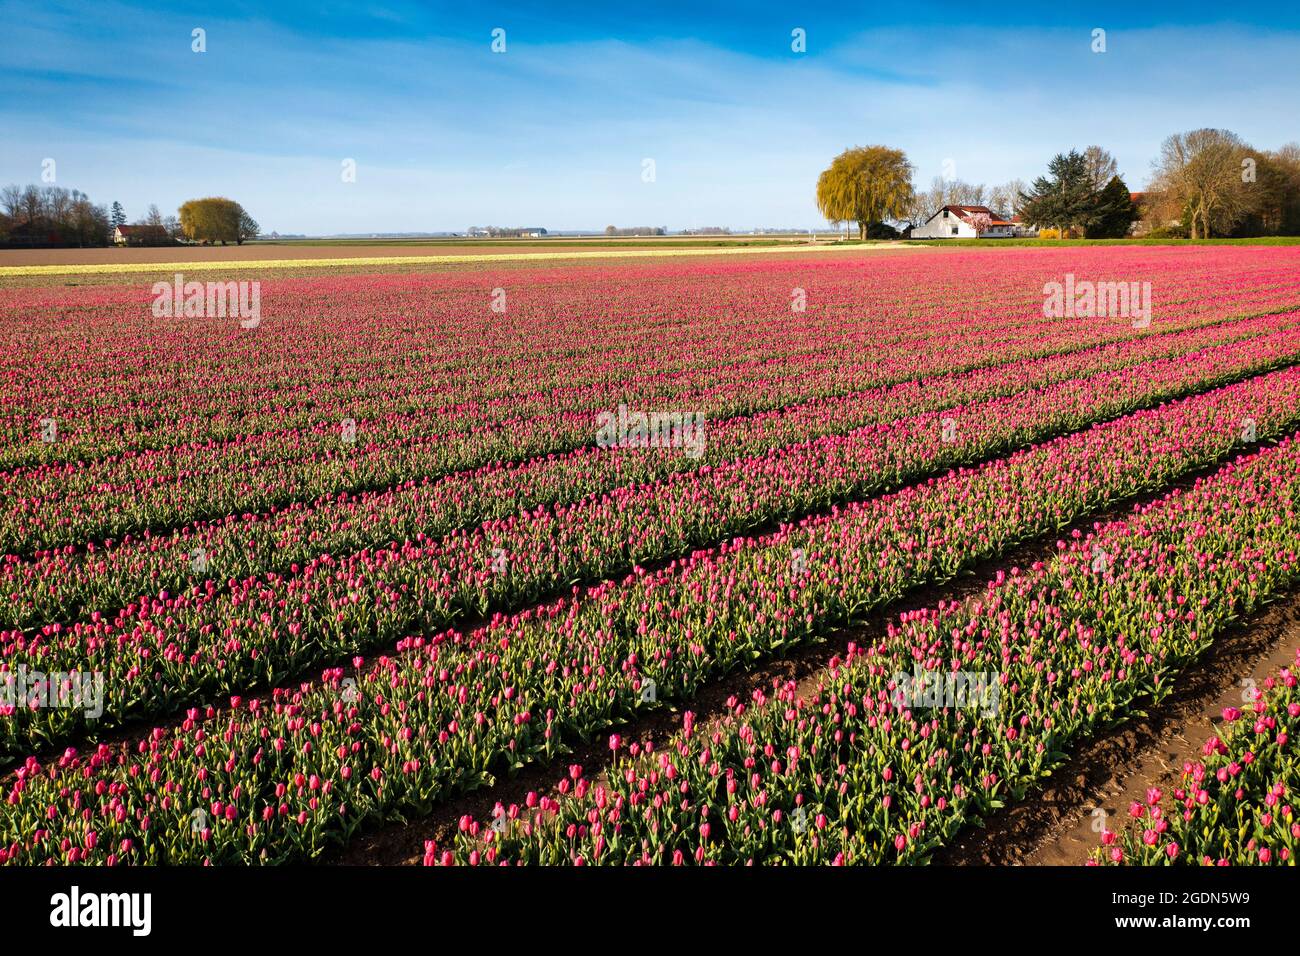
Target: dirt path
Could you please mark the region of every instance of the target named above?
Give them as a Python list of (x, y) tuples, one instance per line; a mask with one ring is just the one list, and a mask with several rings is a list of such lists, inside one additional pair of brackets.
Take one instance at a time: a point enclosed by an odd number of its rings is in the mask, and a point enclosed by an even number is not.
[(973, 828), (937, 856), (935, 862), (958, 865), (1083, 865), (1099, 843), (1100, 829), (1120, 830), (1127, 820), (1127, 808), (1132, 801), (1144, 802), (1147, 788), (1158, 787), (1167, 792), (1178, 784), (1184, 760), (1200, 759), (1201, 745), (1217, 731), (1223, 707), (1241, 705), (1250, 681), (1259, 683), (1293, 661), (1300, 642), (1300, 593), (1270, 606), (1221, 636), (1202, 659), (1176, 678), (1173, 694), (1141, 716), (1085, 744), (1045, 782), (1043, 791), (990, 817), (984, 827)]

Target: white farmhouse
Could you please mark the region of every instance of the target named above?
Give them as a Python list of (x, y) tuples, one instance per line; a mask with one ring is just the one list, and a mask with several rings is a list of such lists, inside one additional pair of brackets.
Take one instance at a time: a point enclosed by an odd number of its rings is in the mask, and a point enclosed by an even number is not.
[(909, 238), (918, 239), (969, 238), (981, 238), (972, 222), (973, 217), (980, 214), (988, 217), (988, 226), (982, 234), (982, 238), (1010, 238), (1016, 234), (1016, 224), (999, 216), (984, 206), (962, 205), (945, 205), (928, 219), (923, 225), (913, 228)]

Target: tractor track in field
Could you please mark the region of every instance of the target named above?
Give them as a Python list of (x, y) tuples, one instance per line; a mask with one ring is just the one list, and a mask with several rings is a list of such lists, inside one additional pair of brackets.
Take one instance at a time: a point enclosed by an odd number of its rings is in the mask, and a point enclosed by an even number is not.
[[(1056, 552), (1056, 542), (1077, 530), (1087, 534), (1094, 524), (1126, 517), (1137, 507), (1168, 495), (1172, 490), (1192, 488), (1197, 479), (1214, 473), (1225, 464), (1221, 461), (1193, 472), (1155, 491), (1129, 497), (1082, 517), (1063, 529), (1042, 534), (978, 562), (946, 582), (918, 584), (898, 599), (872, 612), (859, 624), (837, 629), (827, 640), (798, 646), (779, 657), (759, 661), (750, 669), (730, 673), (710, 682), (688, 701), (677, 701), (640, 719), (610, 726), (607, 733), (617, 733), (630, 742), (652, 741), (658, 749), (679, 730), (683, 713), (689, 710), (696, 716), (697, 732), (726, 715), (728, 697), (748, 698), (755, 690), (769, 690), (775, 682), (796, 682), (798, 696), (807, 697), (816, 691), (819, 676), (833, 657), (842, 654), (849, 641), (875, 640), (902, 611), (933, 605), (939, 600), (966, 600), (984, 592), (989, 578), (998, 570), (1049, 558)], [(575, 743), (571, 753), (554, 761), (529, 765), (512, 776), (497, 778), (496, 784), (461, 793), (441, 802), (430, 815), (411, 821), (390, 823), (354, 837), (346, 847), (325, 854), (318, 862), (329, 865), (411, 865), (421, 863), (426, 839), (441, 847), (449, 845), (463, 815), (481, 822), (490, 819), (496, 803), (522, 805), (529, 791), (560, 797), (554, 786), (566, 775), (568, 764), (579, 764), (588, 780), (604, 776), (612, 761), (604, 731), (593, 740)], [(1300, 618), (1300, 595), (1295, 602), (1297, 622)], [(1118, 747), (1116, 755), (1132, 753), (1130, 748)], [(1009, 825), (1008, 834), (1021, 824)], [(1052, 780), (1065, 772), (1059, 768)]]
[(1216, 639), (1199, 661), (1183, 669), (1175, 678), (1170, 696), (1107, 733), (1084, 742), (1033, 794), (1017, 804), (1002, 808), (934, 855), (933, 863), (953, 865), (1085, 865), (1092, 851), (1099, 847), (1102, 826), (1119, 832), (1127, 821), (1127, 807), (1134, 801), (1145, 803), (1147, 789), (1157, 787), (1166, 793), (1179, 784), (1183, 761), (1203, 759), (1200, 749), (1222, 721), (1222, 708), (1242, 705), (1250, 679), (1259, 684), (1293, 661), (1300, 644), (1300, 592), (1288, 595), (1239, 622)]

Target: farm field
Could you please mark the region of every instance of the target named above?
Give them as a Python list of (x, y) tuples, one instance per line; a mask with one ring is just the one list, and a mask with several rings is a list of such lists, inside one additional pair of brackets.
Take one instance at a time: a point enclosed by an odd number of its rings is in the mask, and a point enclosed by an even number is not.
[[(255, 257), (221, 280), (259, 283), (258, 320), (158, 312), (154, 273), (109, 273), (86, 285), (54, 273), (0, 285), (3, 405), (0, 431), (0, 862), (11, 864), (253, 864), (402, 861), (439, 865), (893, 865), (939, 861), (975, 828), (1034, 802), (1072, 756), (1162, 706), (1233, 637), (1300, 595), (1300, 246), (1152, 246), (750, 253), (469, 264), (440, 271), (258, 270)], [(1295, 668), (1284, 668), (1252, 690), (1181, 778), (1106, 816), (1086, 861), (1109, 864), (1293, 863), (1298, 844)], [(1150, 283), (1149, 315), (1045, 309), (1048, 287), (1074, 281)], [(1282, 628), (1267, 650), (1300, 653), (1300, 630)]]
[(902, 251), (889, 243), (854, 244), (823, 240), (813, 243), (805, 237), (761, 238), (706, 238), (676, 237), (648, 239), (461, 240), (411, 241), (311, 240), (299, 242), (256, 242), (240, 245), (186, 245), (147, 247), (0, 250), (0, 276), (53, 274), (92, 275), (119, 272), (148, 272), (177, 266), (194, 270), (295, 268), (312, 270), (360, 265), (395, 265), (410, 266), (519, 261), (637, 259), (682, 256), (774, 255), (881, 252)]

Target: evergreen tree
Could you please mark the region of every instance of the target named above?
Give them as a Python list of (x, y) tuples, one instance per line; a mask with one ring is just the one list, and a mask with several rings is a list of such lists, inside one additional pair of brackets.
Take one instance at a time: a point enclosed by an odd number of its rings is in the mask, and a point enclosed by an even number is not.
[(1086, 158), (1075, 149), (1067, 154), (1058, 154), (1050, 161), (1047, 176), (1039, 176), (1032, 185), (1030, 192), (1020, 194), (1022, 219), (1036, 225), (1060, 228), (1063, 236), (1069, 228), (1087, 228), (1094, 214), (1094, 194)]
[(1128, 187), (1117, 174), (1111, 178), (1103, 190), (1096, 195), (1086, 234), (1088, 238), (1123, 238), (1127, 236), (1132, 222), (1137, 218), (1137, 208), (1133, 202)]

